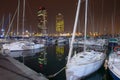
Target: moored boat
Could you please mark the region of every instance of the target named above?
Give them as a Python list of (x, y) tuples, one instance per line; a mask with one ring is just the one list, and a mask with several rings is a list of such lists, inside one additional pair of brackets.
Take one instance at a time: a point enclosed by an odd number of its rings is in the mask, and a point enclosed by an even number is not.
[(17, 42), (13, 42), (8, 44), (3, 44), (2, 46), (2, 50), (16, 51), (27, 50), (37, 49), (40, 48), (44, 48), (46, 46), (43, 44), (37, 44), (33, 42), (29, 41), (31, 42), (27, 41), (15, 41)]
[(116, 46), (114, 49), (114, 51), (112, 51), (109, 55), (108, 64), (108, 68), (110, 72), (110, 73), (114, 79), (115, 80), (120, 80), (120, 46)]
[(78, 3), (77, 11), (76, 16), (74, 27), (72, 38), (71, 45), (70, 43), (70, 48), (68, 56), (68, 59), (66, 67), (66, 80), (79, 80), (84, 77), (89, 75), (98, 70), (102, 65), (105, 59), (106, 55), (104, 52), (91, 50), (87, 51), (86, 48), (87, 48), (86, 44), (87, 44), (86, 36), (87, 20), (87, 10), (88, 0), (86, 0), (86, 4), (85, 8), (86, 6), (85, 12), (86, 10), (85, 15), (85, 25), (84, 40), (84, 47), (83, 45), (84, 51), (76, 53), (72, 56), (73, 42), (75, 37), (75, 33), (77, 25), (79, 12), (81, 1), (82, 0), (79, 0)]

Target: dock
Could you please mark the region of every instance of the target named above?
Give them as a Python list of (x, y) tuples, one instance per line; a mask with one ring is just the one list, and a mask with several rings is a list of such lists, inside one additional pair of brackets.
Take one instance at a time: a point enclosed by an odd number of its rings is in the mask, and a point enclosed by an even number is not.
[(43, 74), (35, 72), (35, 71), (26, 66), (22, 63), (9, 56), (4, 56), (0, 54), (0, 80), (48, 80)]

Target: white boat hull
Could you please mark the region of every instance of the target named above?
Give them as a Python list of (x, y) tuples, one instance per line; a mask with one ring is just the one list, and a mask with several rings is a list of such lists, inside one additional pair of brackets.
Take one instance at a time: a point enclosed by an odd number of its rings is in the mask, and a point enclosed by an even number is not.
[(120, 55), (115, 53), (111, 53), (109, 56), (108, 67), (112, 76), (114, 79), (115, 80), (120, 80)]
[(36, 44), (24, 41), (17, 41), (19, 42), (14, 42), (9, 44), (5, 44), (1, 47), (4, 47), (2, 48), (3, 50), (16, 51), (29, 50), (35, 49), (44, 48), (46, 46), (42, 44)]
[(96, 71), (101, 67), (104, 62), (106, 55), (105, 53), (91, 51), (89, 52), (84, 52), (86, 53), (82, 52), (77, 54), (73, 56), (67, 65), (66, 74), (66, 80), (77, 80), (78, 78), (78, 80), (82, 78), (91, 74)]
[(65, 80), (78, 80), (76, 79), (80, 80), (79, 79), (84, 77), (98, 70), (102, 65), (104, 61), (104, 59), (102, 60), (100, 60), (92, 63), (86, 64), (75, 66), (71, 66), (71, 67), (66, 69), (66, 77), (67, 79)]

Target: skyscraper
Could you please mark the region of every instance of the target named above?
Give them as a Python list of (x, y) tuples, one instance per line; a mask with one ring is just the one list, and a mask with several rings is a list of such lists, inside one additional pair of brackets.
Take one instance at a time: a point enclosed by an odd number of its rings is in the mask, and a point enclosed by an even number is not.
[(38, 14), (37, 12), (38, 20), (38, 27), (40, 28), (40, 32), (43, 34), (47, 34), (47, 29), (46, 25), (47, 21), (47, 12), (45, 8), (43, 7), (39, 7)]
[(59, 12), (56, 16), (56, 32), (60, 33), (64, 32), (64, 19), (62, 14), (60, 13)]

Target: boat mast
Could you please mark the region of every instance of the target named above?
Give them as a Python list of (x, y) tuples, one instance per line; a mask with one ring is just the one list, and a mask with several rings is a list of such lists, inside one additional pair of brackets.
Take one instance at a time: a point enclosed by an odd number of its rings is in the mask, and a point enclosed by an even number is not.
[(112, 37), (114, 37), (115, 33), (114, 29), (115, 25), (115, 18), (116, 6), (116, 0), (114, 2), (114, 7), (112, 17)]
[(2, 35), (0, 36), (4, 37), (5, 36), (5, 32), (4, 23), (4, 16), (3, 14), (2, 21), (2, 27), (1, 29)]
[(86, 2), (85, 6), (86, 4), (85, 9), (85, 26), (84, 39), (85, 43), (84, 44), (84, 53), (86, 50), (86, 37), (87, 25), (87, 10), (88, 4), (88, 0), (86, 0)]
[(22, 29), (23, 32), (22, 33), (24, 36), (24, 23), (25, 11), (25, 0), (23, 0), (23, 22), (22, 27), (23, 31)]
[(9, 22), (9, 27), (5, 36), (6, 37), (7, 37), (9, 33), (13, 23), (13, 21), (17, 13), (17, 8), (16, 10), (10, 23)]
[(18, 7), (17, 11), (18, 9), (17, 14), (17, 36), (19, 34), (18, 29), (19, 31), (19, 10), (20, 4), (20, 0), (18, 0)]
[(78, 0), (78, 2), (76, 14), (74, 25), (74, 27), (72, 35), (72, 40), (70, 44), (70, 47), (68, 57), (67, 63), (69, 63), (70, 58), (71, 58), (73, 46), (73, 42), (75, 38), (75, 34), (77, 26), (78, 20), (79, 15), (80, 7), (81, 0)]

